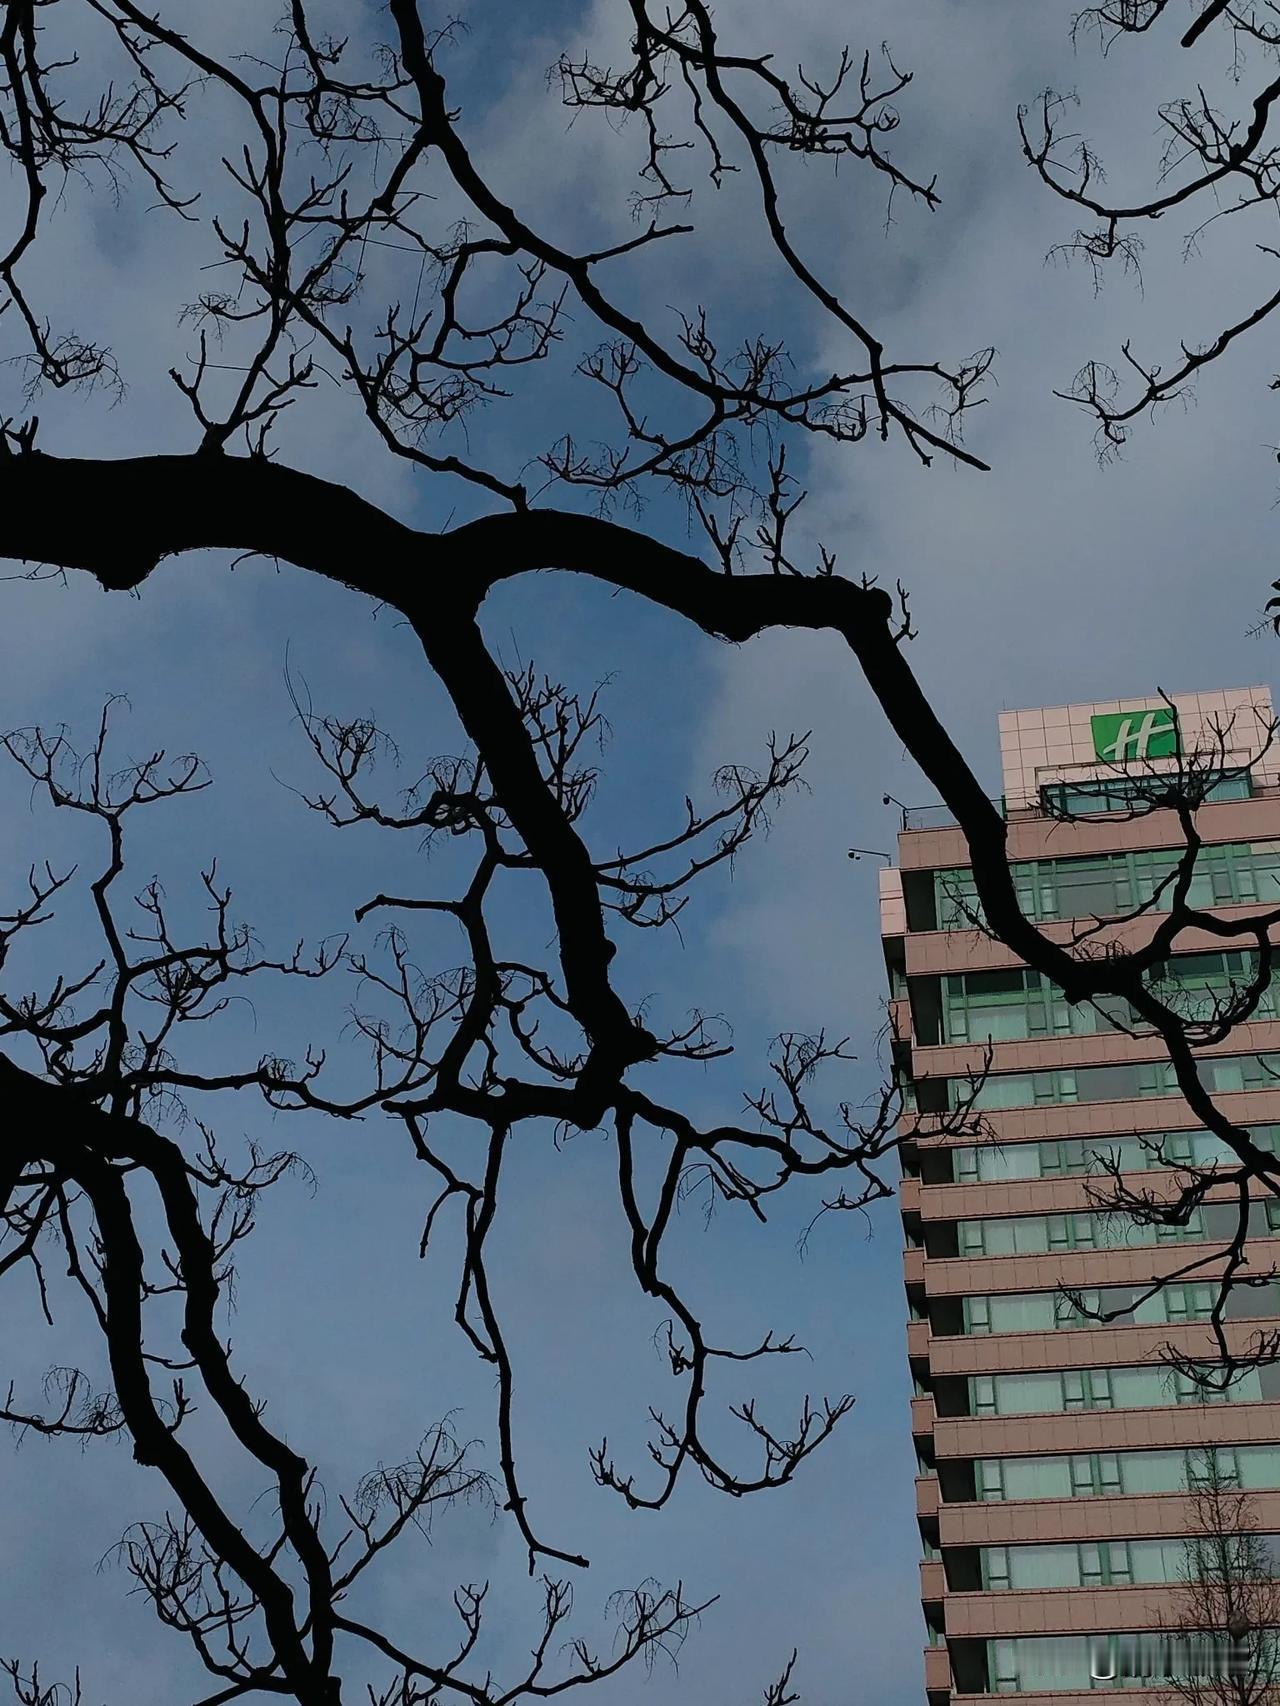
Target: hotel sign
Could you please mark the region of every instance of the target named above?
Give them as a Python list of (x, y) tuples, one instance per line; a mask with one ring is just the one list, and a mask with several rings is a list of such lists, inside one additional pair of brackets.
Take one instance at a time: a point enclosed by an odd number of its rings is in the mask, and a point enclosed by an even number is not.
[(1119, 764), (1179, 755), (1180, 745), (1176, 713), (1172, 707), (1164, 705), (1154, 709), (1114, 714), (1100, 714), (1090, 717), (1094, 751), (1097, 758)]

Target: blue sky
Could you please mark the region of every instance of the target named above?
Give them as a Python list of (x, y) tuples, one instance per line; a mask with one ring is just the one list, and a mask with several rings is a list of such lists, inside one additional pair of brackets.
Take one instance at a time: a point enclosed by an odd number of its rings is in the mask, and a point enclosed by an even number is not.
[[(908, 585), (918, 626), (913, 665), (995, 793), (995, 713), (1007, 706), (1271, 680), (1274, 642), (1247, 636), (1275, 573), (1275, 403), (1258, 342), (1205, 379), (1195, 406), (1139, 429), (1121, 466), (1099, 467), (1083, 417), (1053, 396), (1089, 355), (1211, 333), (1223, 304), (1245, 303), (1265, 264), (1231, 231), (1184, 268), (1173, 231), (1151, 244), (1145, 297), (1120, 281), (1096, 298), (1086, 276), (1043, 259), (1070, 226), (1020, 162), (1012, 111), (1048, 80), (1079, 85), (1093, 132), (1120, 149), (1115, 178), (1150, 167), (1154, 104), (1186, 80), (1159, 42), (1107, 58), (1069, 43), (1071, 5), (807, 0), (787, 23), (787, 55), (885, 35), (918, 76), (904, 101), (903, 151), (940, 169), (943, 209), (931, 218), (901, 203), (890, 235), (861, 184), (797, 177), (794, 227), (889, 339), (932, 353), (998, 345), (997, 385), (972, 432), (993, 473), (916, 466), (901, 445), (815, 451), (806, 468), (809, 534), (837, 548), (842, 571)], [(670, 1258), (721, 1338), (792, 1329), (812, 1354), (761, 1377), (775, 1415), (790, 1416), (803, 1389), (857, 1394), (853, 1415), (788, 1490), (733, 1503), (691, 1483), (661, 1516), (630, 1515), (591, 1483), (586, 1452), (601, 1436), (642, 1464), (644, 1408), (667, 1384), (651, 1340), (657, 1321), (629, 1280), (607, 1144), (597, 1135), (522, 1135), (502, 1210), (496, 1278), (518, 1364), (518, 1442), (533, 1508), (552, 1537), (593, 1558), (576, 1589), (582, 1632), (594, 1632), (611, 1589), (649, 1575), (722, 1597), (682, 1652), (678, 1675), (628, 1676), (601, 1700), (752, 1701), (797, 1645), (804, 1701), (909, 1706), (921, 1699), (919, 1623), (897, 1210), (825, 1220), (800, 1258), (812, 1197), (781, 1200), (763, 1229), (745, 1216), (683, 1214)], [(588, 690), (602, 680), (612, 732), (590, 833), (599, 849), (667, 827), (720, 763), (758, 759), (770, 731), (814, 730), (809, 787), (683, 917), (684, 935), (623, 939), (619, 986), (674, 1020), (696, 1005), (732, 1021), (735, 1059), (685, 1073), (681, 1093), (697, 1118), (733, 1117), (761, 1081), (767, 1041), (784, 1028), (847, 1033), (860, 1059), (833, 1093), (857, 1101), (874, 1090), (882, 992), (873, 860), (850, 864), (848, 845), (890, 849), (896, 819), (883, 793), (917, 804), (923, 786), (836, 644), (783, 633), (740, 649), (716, 645), (648, 606), (557, 575), (501, 586), (483, 616), (494, 650)], [(199, 751), (216, 786), (153, 815), (129, 867), (139, 885), (156, 871), (181, 906), (210, 853), (268, 946), (348, 928), (352, 908), (378, 888), (450, 884), (450, 855), (425, 861), (412, 838), (324, 829), (291, 793), (318, 780), (284, 687), (286, 662), (326, 711), (378, 714), (403, 748), (405, 781), (462, 739), (407, 630), (353, 594), (270, 565), (196, 556), (164, 567), (136, 596), (105, 595), (90, 581), (0, 584), (0, 725), (66, 722), (87, 741), (105, 695), (127, 692), (116, 751)], [(316, 1175), (279, 1186), (243, 1259), (231, 1334), (238, 1366), (336, 1494), (376, 1463), (401, 1458), (443, 1413), (493, 1454), (492, 1386), (449, 1324), (456, 1247), (415, 1255), (427, 1192), (392, 1121), (335, 1127), (230, 1097), (216, 1111), (220, 1131), (298, 1149)], [(80, 1665), (89, 1700), (169, 1701), (200, 1685), (176, 1640), (161, 1633), (107, 1557), (127, 1520), (164, 1509), (164, 1493), (119, 1447), (27, 1441), (7, 1458), (0, 1560), (19, 1587), (0, 1604), (0, 1652), (41, 1657), (50, 1676)], [(193, 442), (166, 367), (192, 344), (177, 312), (198, 286), (208, 235), (72, 186), (45, 250), (42, 301), (111, 337), (130, 387), (124, 399), (41, 398), (45, 446), (81, 454), (131, 454)], [(560, 49), (611, 38), (618, 8), (602, 1), (473, 14), (476, 34), (457, 49), (465, 127), (503, 191), (572, 242), (627, 230), (621, 172), (633, 140), (565, 117), (546, 97), (544, 71)], [(493, 1578), (495, 1661), (526, 1649), (537, 1612), (514, 1535), (473, 1508), (450, 1514), (428, 1547), (407, 1542), (370, 1591), (389, 1619), (415, 1634), (442, 1625), (456, 1581)], [(710, 294), (731, 326), (783, 321), (802, 365), (824, 370), (828, 335), (780, 286), (738, 183), (703, 211), (707, 240), (636, 273), (635, 297), (653, 308)], [(338, 478), (425, 528), (471, 513), (475, 498), (388, 462), (352, 406), (326, 388), (281, 430), (281, 457)], [(340, 1033), (347, 991), (264, 985), (201, 1049), (236, 1062), (324, 1037), (338, 1074), (358, 1076), (360, 1057)], [(96, 1352), (72, 1302), (45, 1330), (22, 1286), (0, 1302), (0, 1343), (18, 1385)], [(473, 450), (515, 467), (544, 423), (582, 427), (578, 391), (559, 370), (473, 427)], [(100, 852), (1, 775), (0, 841), (7, 894), (47, 849), (91, 862)], [(213, 46), (241, 41), (258, 11), (231, 3), (193, 21)], [(83, 956), (83, 918), (72, 908), (39, 945), (34, 965)], [(511, 894), (502, 927), (535, 945), (546, 921), (526, 894)], [(414, 934), (423, 964), (452, 965), (459, 946), (439, 924)], [(771, 8), (744, 0), (732, 19), (750, 42), (767, 37)], [(682, 540), (680, 513), (656, 500), (643, 522)], [(218, 1471), (246, 1499), (255, 1491), (229, 1456)]]

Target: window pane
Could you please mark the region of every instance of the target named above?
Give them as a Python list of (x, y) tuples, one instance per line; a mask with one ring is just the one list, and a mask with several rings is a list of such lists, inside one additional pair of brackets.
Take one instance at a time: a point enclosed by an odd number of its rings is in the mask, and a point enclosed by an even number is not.
[(1005, 1460), (1004, 1466), (1006, 1498), (1028, 1500), (1067, 1498), (1071, 1496), (1072, 1484), (1068, 1459), (1059, 1457), (1043, 1459), (1027, 1458)]
[(1065, 1544), (1049, 1545), (1026, 1545), (989, 1549), (995, 1552), (1003, 1552), (1007, 1561), (1008, 1585), (1014, 1589), (1040, 1589), (1079, 1586), (1081, 1571), (1077, 1546)]
[(1185, 1484), (1185, 1461), (1183, 1452), (1170, 1450), (1123, 1453), (1119, 1465), (1123, 1491), (1128, 1494), (1154, 1493), (1180, 1491)]
[(1077, 1496), (1093, 1496), (1097, 1490), (1094, 1458), (1090, 1454), (1076, 1455), (1069, 1459), (1072, 1493)]
[(1115, 1405), (1123, 1408), (1146, 1407), (1167, 1404), (1174, 1400), (1171, 1383), (1164, 1370), (1157, 1368), (1139, 1368), (1114, 1369), (1111, 1382)]
[(998, 1501), (1005, 1497), (1004, 1463), (998, 1459), (990, 1460), (978, 1460), (975, 1464), (975, 1483), (978, 1499), (982, 1501)]
[(995, 1377), (997, 1414), (1023, 1414), (1060, 1411), (1062, 1407), (1062, 1391), (1061, 1376), (1055, 1374), (1024, 1374)]
[(991, 1333), (1026, 1332), (1052, 1330), (1055, 1323), (1054, 1293), (1033, 1293), (991, 1297), (983, 1300), (988, 1306)]
[(1280, 1487), (1280, 1446), (1265, 1445), (1261, 1446), (1242, 1446), (1237, 1448), (1236, 1456), (1241, 1485), (1248, 1489)]

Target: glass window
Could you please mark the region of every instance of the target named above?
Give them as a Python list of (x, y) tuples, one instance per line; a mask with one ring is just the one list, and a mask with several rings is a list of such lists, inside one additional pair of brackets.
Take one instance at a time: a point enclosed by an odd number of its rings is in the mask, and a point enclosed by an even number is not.
[(1005, 1495), (1006, 1499), (1031, 1500), (1070, 1498), (1072, 1490), (1067, 1460), (1060, 1458), (1025, 1458), (1005, 1460)]
[(976, 1296), (963, 1299), (964, 1331), (968, 1334), (986, 1334), (991, 1332), (991, 1321), (990, 1300), (984, 1297)]
[(1052, 1413), (1085, 1409), (1162, 1407), (1177, 1403), (1256, 1401), (1263, 1396), (1261, 1377), (1257, 1369), (1248, 1370), (1223, 1393), (1207, 1392), (1184, 1377), (1158, 1365), (1110, 1369), (970, 1377), (970, 1407), (973, 1414), (1019, 1414)]
[(985, 1502), (1005, 1500), (1005, 1464), (1001, 1459), (978, 1460), (975, 1464), (975, 1487), (977, 1499)]
[[(1125, 1580), (1141, 1583), (1162, 1583), (1179, 1581), (1186, 1562), (1186, 1548), (1181, 1540), (1133, 1540), (1124, 1547), (1129, 1573)], [(1122, 1579), (1113, 1575), (1112, 1581)]]
[(1086, 1373), (1082, 1371), (1068, 1371), (1061, 1376), (1061, 1387), (1062, 1407), (1066, 1410), (1080, 1409), (1092, 1407), (1089, 1401), (1090, 1395), (1086, 1385)]
[(987, 1223), (979, 1220), (957, 1222), (957, 1241), (958, 1251), (961, 1256), (980, 1255), (985, 1252), (985, 1230)]
[(1021, 1637), (989, 1642), (988, 1647), (992, 1678), (996, 1692), (1051, 1693), (1055, 1691), (1081, 1691), (1090, 1689), (1089, 1647), (1086, 1638), (1036, 1638)]
[(1171, 1322), (1199, 1322), (1209, 1319), (1218, 1290), (1216, 1286), (1205, 1283), (1173, 1284), (1156, 1295), (1164, 1302), (1165, 1319)]
[(1280, 1445), (1244, 1445), (1235, 1447), (1198, 1447), (1187, 1450), (1168, 1449), (982, 1460), (975, 1464), (976, 1498), (985, 1501), (1022, 1501), (1179, 1492), (1202, 1483), (1215, 1452), (1219, 1473), (1232, 1483), (1248, 1490), (1280, 1489)]
[(1203, 1239), (1207, 1236), (1203, 1210), (1197, 1209), (1191, 1212), (1185, 1225), (1142, 1224), (1121, 1213), (1078, 1213), (1043, 1216), (1016, 1216), (957, 1221), (957, 1249), (960, 1256), (1027, 1254), (1123, 1247), (1144, 1247), (1157, 1242)]
[[(1165, 911), (1172, 905), (1180, 849), (1160, 849), (1082, 859), (1055, 859), (1015, 862), (1010, 869), (1023, 914), (1034, 921), (1111, 916), (1146, 905)], [(1280, 842), (1217, 844), (1200, 848), (1186, 896), (1192, 907), (1210, 907), (1280, 899)], [(982, 914), (970, 868), (936, 870), (933, 877), (937, 928), (944, 930), (981, 928)], [(1242, 786), (1240, 779), (1230, 779), (1227, 788)]]
[(1122, 857), (1056, 861), (1052, 877), (1058, 916), (1070, 919), (1084, 919), (1093, 916), (1105, 916), (1131, 908), (1129, 872)]
[(1129, 1541), (1039, 1544), (989, 1547), (981, 1549), (982, 1584), (989, 1590), (1024, 1590), (1171, 1583), (1184, 1579), (1187, 1556), (1186, 1544), (1180, 1539), (1141, 1539)]
[[(991, 1109), (1171, 1096), (1178, 1092), (1171, 1063), (1154, 1061), (1133, 1065), (1115, 1065), (1030, 1073), (989, 1075), (972, 1099), (974, 1108)], [(1209, 1091), (1224, 1092), (1280, 1086), (1280, 1055), (1211, 1056), (1200, 1061), (1201, 1075)], [(954, 1108), (974, 1094), (967, 1080), (948, 1079), (949, 1104)]]
[(991, 1590), (1008, 1588), (1011, 1584), (1010, 1577), (1008, 1548), (1002, 1547), (983, 1548), (981, 1558), (982, 1582), (984, 1588)]
[(1074, 1496), (1092, 1496), (1097, 1491), (1095, 1458), (1086, 1454), (1073, 1456), (1068, 1460), (1070, 1469), (1071, 1491)]
[[(1257, 974), (1257, 957), (1255, 952), (1236, 951), (1179, 956), (1153, 969), (1148, 981), (1154, 994), (1172, 1011), (1187, 1021), (1208, 1021), (1233, 1008), (1250, 991)], [(1268, 988), (1262, 992), (1253, 1016), (1259, 1018), (1275, 1016), (1273, 992)]]
[(1017, 1642), (1007, 1639), (988, 1642), (989, 1673), (996, 1692), (1022, 1692), (1021, 1670), (1018, 1661)]
[(1055, 1322), (1054, 1293), (1032, 1293), (994, 1296), (987, 1300), (989, 1307), (989, 1330), (994, 1333), (1032, 1332), (1052, 1330)]
[(1235, 1453), (1237, 1468), (1242, 1486), (1247, 1489), (1280, 1488), (1280, 1445), (1245, 1445), (1237, 1448)]
[(1080, 1585), (1081, 1565), (1078, 1548), (1071, 1544), (1026, 1545), (995, 1549), (1003, 1551), (1007, 1576), (1006, 1585), (1014, 1589), (1047, 1589)]
[(1117, 1465), (1123, 1492), (1127, 1494), (1155, 1493), (1177, 1491), (1185, 1485), (1185, 1467), (1184, 1454), (1179, 1451), (1168, 1450), (1164, 1451), (1146, 1451), (1120, 1454)]
[(992, 1143), (978, 1147), (966, 1146), (953, 1149), (953, 1171), (956, 1182), (986, 1182), (1039, 1177), (1041, 1168), (1039, 1148), (1033, 1143), (999, 1144)]
[(1114, 1453), (1102, 1453), (1095, 1456), (1095, 1481), (1098, 1492), (1102, 1494), (1119, 1494), (1123, 1489), (1118, 1455)]
[[(1144, 1028), (1127, 1003), (1105, 998), (1072, 1006), (1052, 983), (1030, 968), (1012, 968), (942, 976), (940, 980), (941, 1010), (941, 1042), (949, 1044), (984, 1041), (1001, 1042), (1059, 1035), (1092, 1034), (1109, 1028), (1108, 1013), (1125, 1029)], [(1148, 980), (1156, 996), (1185, 1020), (1212, 1020), (1246, 993), (1256, 972), (1256, 955), (1242, 951), (1181, 955), (1153, 969)], [(1258, 1016), (1271, 1016), (1275, 1010), (1269, 991), (1264, 991), (1257, 1009)]]
[(1216, 1474), (1220, 1484), (1238, 1487), (1241, 1483), (1241, 1474), (1236, 1452), (1231, 1447), (1217, 1446), (1191, 1450), (1186, 1453), (1185, 1483), (1189, 1490), (1211, 1484)]
[[(1156, 808), (1152, 801), (1152, 779), (1117, 776), (1093, 780), (1051, 784), (1040, 789), (1045, 809), (1064, 817), (1094, 815), (1104, 813), (1127, 813), (1143, 815)], [(1250, 797), (1251, 787), (1248, 771), (1224, 774), (1207, 786), (1201, 797), (1206, 803)]]
[(1262, 1398), (1260, 1373), (1258, 1369), (1251, 1369), (1244, 1372), (1238, 1381), (1225, 1391), (1202, 1387), (1181, 1371), (1174, 1371), (1174, 1386), (1177, 1403), (1215, 1403), (1250, 1398)]
[(1104, 1293), (1096, 1289), (1090, 1289), (1067, 1295), (1060, 1292), (1053, 1294), (1053, 1323), (1055, 1327), (1086, 1328), (1098, 1325), (1098, 1317), (1105, 1308), (1110, 1308), (1110, 1292)]
[(984, 1413), (976, 1407), (982, 1396), (984, 1384), (990, 1397), (990, 1408), (986, 1413), (1007, 1414), (1058, 1413), (1064, 1408), (1061, 1376), (1055, 1374), (1024, 1374), (974, 1377), (975, 1413)]
[(969, 868), (934, 871), (934, 896), (937, 925), (940, 930), (971, 929), (979, 926), (982, 916), (972, 872)]
[(1123, 1408), (1147, 1407), (1166, 1405), (1174, 1401), (1174, 1391), (1169, 1372), (1159, 1366), (1116, 1369), (1113, 1374), (1112, 1383), (1116, 1406)]
[[(968, 1297), (963, 1300), (964, 1333), (983, 1334), (990, 1332), (1040, 1332), (1104, 1326), (1110, 1322), (1148, 1326), (1162, 1322), (1196, 1322), (1210, 1319), (1218, 1290), (1211, 1280), (1165, 1286), (1136, 1303), (1132, 1301), (1138, 1286), (1092, 1286), (1081, 1291), (1007, 1291), (987, 1297)], [(1227, 1308), (1227, 1319), (1267, 1319), (1280, 1314), (1280, 1290), (1274, 1285), (1235, 1287), (1230, 1296), (1240, 1301)]]
[[(987, 1641), (988, 1688), (995, 1693), (1084, 1694), (1095, 1688), (1105, 1693), (1109, 1687), (1133, 1688), (1133, 1679), (1154, 1679), (1168, 1675), (1175, 1652), (1168, 1633), (1152, 1632), (1103, 1636), (1026, 1636)], [(1198, 1654), (1191, 1652), (1192, 1663), (1177, 1666), (1180, 1675), (1205, 1681), (1204, 1698), (1217, 1698), (1214, 1680), (1222, 1675), (1222, 1648), (1211, 1637), (1204, 1642)]]
[(1160, 1152), (1158, 1156), (1148, 1149), (1147, 1154), (1154, 1161), (1161, 1161), (1170, 1166), (1193, 1163), (1195, 1156), (1195, 1148), (1192, 1133), (1170, 1133), (1165, 1135), (1160, 1143)]
[(1072, 1170), (1068, 1160), (1071, 1148), (1070, 1143), (1056, 1142), (1044, 1142), (1039, 1145), (1040, 1171), (1043, 1176), (1059, 1176)]

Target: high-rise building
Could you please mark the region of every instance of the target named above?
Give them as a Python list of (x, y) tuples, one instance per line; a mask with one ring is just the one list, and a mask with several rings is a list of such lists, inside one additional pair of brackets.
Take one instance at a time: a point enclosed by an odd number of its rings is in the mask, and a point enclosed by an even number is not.
[[(1164, 1346), (1208, 1356), (1214, 1268), (1160, 1291), (1111, 1325), (1095, 1317), (1131, 1303), (1234, 1225), (1235, 1206), (1209, 1199), (1185, 1228), (1144, 1226), (1095, 1208), (1103, 1156), (1116, 1156), (1129, 1184), (1161, 1189), (1177, 1178), (1169, 1164), (1223, 1152), (1178, 1096), (1162, 1046), (1148, 1034), (1126, 1035), (1087, 1002), (1070, 1007), (1054, 988), (974, 924), (975, 896), (963, 834), (943, 814), (905, 811), (898, 866), (882, 873), (881, 912), (895, 1033), (916, 1111), (904, 1120), (902, 1198), (910, 1360), (929, 1706), (996, 1694), (1033, 1706), (1082, 1706), (1108, 1687), (1124, 1702), (1161, 1698), (1137, 1676), (1175, 1613), (1192, 1516), (1188, 1493), (1212, 1451), (1221, 1473), (1256, 1491), (1259, 1530), (1280, 1536), (1280, 1366), (1253, 1370), (1216, 1401), (1164, 1361)], [(1228, 914), (1280, 901), (1280, 751), (1265, 750), (1271, 695), (1261, 688), (1008, 712), (999, 717), (1008, 851), (1024, 912), (1059, 942), (1095, 918), (1120, 918), (1154, 895), (1184, 846), (1174, 811), (1134, 809), (1134, 765), (1143, 776), (1216, 751), (1220, 776), (1197, 818), (1202, 839), (1191, 903)], [(1203, 1053), (1202, 1073), (1224, 1112), (1272, 1148), (1280, 1141), (1280, 1024), (1269, 991), (1254, 1019)], [(1242, 981), (1248, 960), (1208, 935), (1182, 938), (1165, 972), (1197, 999)], [(1280, 1312), (1280, 1286), (1231, 1292), (1239, 1349)], [(983, 1133), (938, 1132), (991, 1051), (978, 1099)], [(1280, 1218), (1258, 1203), (1253, 1272), (1279, 1260)], [(1148, 939), (1160, 917), (1161, 900), (1145, 915), (1110, 927), (1109, 935), (1131, 946)]]

